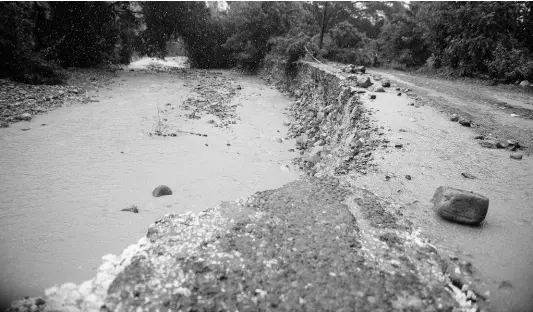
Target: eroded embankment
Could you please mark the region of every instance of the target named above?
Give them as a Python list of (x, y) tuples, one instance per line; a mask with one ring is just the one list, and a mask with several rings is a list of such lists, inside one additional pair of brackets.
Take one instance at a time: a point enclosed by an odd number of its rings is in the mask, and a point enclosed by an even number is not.
[[(296, 160), (311, 177), (290, 183), (282, 188), (261, 192), (237, 201), (223, 203), (196, 216), (190, 213), (168, 215), (158, 220), (150, 227), (146, 236), (125, 250), (121, 256), (105, 256), (95, 278), (79, 285), (68, 284), (48, 289), (44, 298), (32, 298), (14, 303), (12, 311), (32, 310), (51, 311), (162, 311), (193, 310), (200, 311), (223, 310), (258, 311), (275, 310), (288, 311), (311, 310), (315, 311), (352, 310), (364, 311), (387, 310), (449, 311), (462, 306), (462, 310), (476, 310), (476, 295), (471, 291), (460, 292), (450, 281), (446, 273), (451, 270), (432, 245), (422, 239), (400, 212), (383, 200), (363, 189), (351, 187), (335, 178), (326, 176), (351, 170), (364, 171), (376, 142), (363, 106), (359, 100), (363, 90), (352, 85), (349, 80), (314, 65), (302, 62), (295, 68), (292, 77), (285, 78), (284, 64), (273, 62), (265, 67), (271, 78), (292, 91), (298, 98), (292, 109), (293, 120), (292, 135), (297, 137), (303, 158)], [(453, 300), (448, 292), (454, 292), (459, 302)], [(455, 286), (464, 286), (456, 281)]]

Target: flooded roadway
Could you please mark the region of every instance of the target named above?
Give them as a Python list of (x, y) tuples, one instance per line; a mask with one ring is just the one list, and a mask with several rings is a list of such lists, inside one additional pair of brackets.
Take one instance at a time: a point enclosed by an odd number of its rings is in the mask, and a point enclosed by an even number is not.
[[(258, 78), (224, 72), (223, 76), (234, 79), (242, 88), (230, 104), (238, 104), (237, 111), (240, 120), (228, 130), (216, 128), (206, 121), (214, 117), (207, 115), (198, 120), (185, 118), (180, 105), (190, 94), (186, 81), (166, 73), (124, 72), (107, 88), (92, 93), (99, 96), (100, 102), (62, 108), (34, 118), (31, 122), (20, 122), (0, 131), (0, 311), (12, 300), (27, 296), (42, 295), (45, 288), (64, 282), (79, 283), (92, 277), (104, 254), (120, 254), (123, 249), (145, 235), (148, 227), (156, 218), (170, 212), (199, 211), (216, 205), (223, 200), (233, 200), (261, 190), (277, 188), (297, 178), (290, 161), (294, 153), (287, 151), (295, 146), (292, 140), (278, 141), (286, 135), (284, 109), (290, 105), (289, 99), (261, 82)], [(204, 137), (182, 133), (175, 137), (152, 137), (147, 134), (155, 129), (158, 111), (167, 103), (176, 108), (167, 117), (168, 127), (208, 135)], [(175, 192), (170, 196), (152, 198), (151, 191), (160, 184), (167, 184)], [(133, 204), (139, 206), (140, 214), (119, 211)], [(29, 125), (30, 131), (20, 131)]]

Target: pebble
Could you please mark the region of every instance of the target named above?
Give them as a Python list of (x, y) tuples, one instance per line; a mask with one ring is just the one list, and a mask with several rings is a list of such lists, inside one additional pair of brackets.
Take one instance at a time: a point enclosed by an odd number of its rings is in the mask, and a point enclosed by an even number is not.
[(450, 119), (450, 121), (456, 122), (459, 121), (459, 116), (457, 114), (453, 114)]
[(397, 148), (401, 148), (404, 146), (402, 145), (404, 144), (399, 143), (395, 144), (395, 147)]

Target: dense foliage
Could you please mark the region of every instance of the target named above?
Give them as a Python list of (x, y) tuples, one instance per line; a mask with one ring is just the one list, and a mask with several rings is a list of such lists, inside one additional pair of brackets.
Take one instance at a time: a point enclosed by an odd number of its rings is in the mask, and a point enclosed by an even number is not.
[(146, 2), (103, 2), (0, 2), (0, 75), (32, 83), (51, 82), (58, 77), (54, 72), (54, 66), (91, 67), (116, 63), (128, 63), (134, 54), (165, 57), (170, 41), (183, 41), (192, 66), (203, 68), (239, 66), (250, 71), (260, 67), (267, 53), (283, 55), (289, 64), (309, 54), (319, 59), (373, 66), (391, 66), (399, 68), (421, 68), (450, 75), (469, 76), (509, 81), (533, 78), (533, 2), (270, 2)]

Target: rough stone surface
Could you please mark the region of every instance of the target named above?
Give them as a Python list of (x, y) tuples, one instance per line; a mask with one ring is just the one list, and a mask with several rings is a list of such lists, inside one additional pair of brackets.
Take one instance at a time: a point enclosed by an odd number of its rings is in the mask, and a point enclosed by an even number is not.
[(164, 185), (160, 185), (153, 190), (152, 194), (154, 197), (158, 197), (168, 195), (172, 195), (172, 191), (168, 186)]
[(357, 79), (357, 84), (359, 87), (366, 88), (370, 87), (372, 84), (372, 83), (369, 77), (361, 77)]
[(436, 191), (432, 199), (435, 211), (442, 217), (448, 220), (463, 224), (476, 225), (481, 223), (485, 218), (487, 214), (489, 205), (489, 199), (482, 195), (454, 188), (441, 186)]

